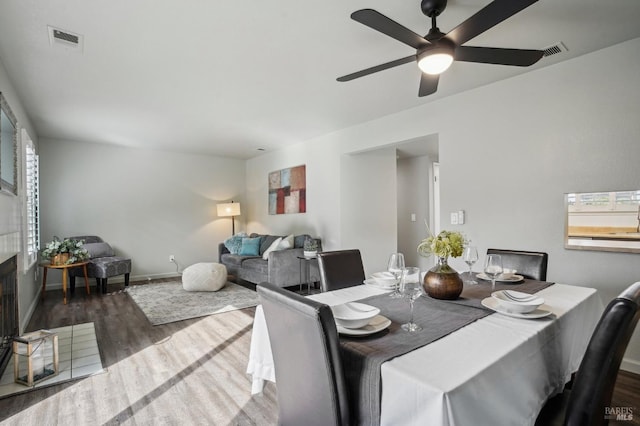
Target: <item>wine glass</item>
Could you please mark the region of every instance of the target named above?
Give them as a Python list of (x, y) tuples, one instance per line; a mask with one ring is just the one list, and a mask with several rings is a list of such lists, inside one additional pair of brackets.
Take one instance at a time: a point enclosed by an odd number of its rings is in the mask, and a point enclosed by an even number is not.
[(420, 330), (423, 328), (414, 322), (414, 302), (423, 294), (423, 288), (420, 279), (420, 269), (416, 267), (407, 267), (403, 270), (400, 287), (400, 292), (404, 298), (408, 299), (410, 304), (410, 321), (401, 325), (401, 328), (409, 332), (415, 332)]
[(402, 274), (405, 264), (404, 255), (401, 253), (392, 253), (389, 259), (387, 271), (393, 274), (396, 280), (394, 291), (390, 293), (390, 297), (397, 298), (403, 297), (399, 290), (399, 285), (401, 280)]
[(491, 279), (492, 286), (492, 290), (495, 290), (495, 281), (498, 276), (502, 274), (503, 270), (501, 256), (494, 254), (488, 254), (485, 263), (484, 273)]
[(476, 246), (466, 246), (463, 252), (463, 259), (467, 264), (469, 268), (469, 273), (468, 271), (469, 278), (466, 282), (469, 284), (478, 284), (478, 282), (473, 279), (473, 273), (472, 268), (474, 264), (478, 259), (478, 254)]

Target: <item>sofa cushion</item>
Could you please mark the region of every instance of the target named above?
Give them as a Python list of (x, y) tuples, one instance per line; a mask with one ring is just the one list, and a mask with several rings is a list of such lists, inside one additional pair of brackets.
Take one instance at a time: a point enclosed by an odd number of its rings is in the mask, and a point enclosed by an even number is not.
[(242, 263), (242, 269), (252, 270), (257, 272), (266, 276), (268, 275), (268, 261), (264, 260), (261, 258), (246, 258)]
[(223, 264), (228, 265), (234, 267), (242, 267), (243, 262), (248, 259), (255, 258), (255, 256), (242, 256), (238, 254), (224, 254), (221, 256), (221, 260)]
[(307, 234), (302, 234), (294, 237), (294, 244), (291, 246), (294, 248), (303, 248), (305, 240), (311, 238), (311, 236)]
[(281, 242), (279, 246), (280, 251), (281, 250), (294, 248), (294, 238), (293, 234), (291, 234), (284, 237), (283, 237)]
[(272, 243), (263, 253), (262, 256), (263, 260), (268, 260), (269, 256), (269, 254), (273, 251), (277, 251), (280, 243), (282, 239), (282, 237), (277, 237)]
[(261, 237), (251, 238), (242, 238), (242, 242), (240, 250), (238, 254), (245, 256), (255, 256), (259, 255), (260, 249), (260, 244), (262, 239)]
[(276, 235), (264, 235), (263, 237), (262, 235), (262, 240), (259, 255), (263, 255), (268, 248), (270, 248), (274, 241), (282, 237), (280, 237)]
[(232, 236), (223, 242), (231, 254), (239, 254), (242, 244), (242, 238), (246, 238), (248, 234), (241, 232)]

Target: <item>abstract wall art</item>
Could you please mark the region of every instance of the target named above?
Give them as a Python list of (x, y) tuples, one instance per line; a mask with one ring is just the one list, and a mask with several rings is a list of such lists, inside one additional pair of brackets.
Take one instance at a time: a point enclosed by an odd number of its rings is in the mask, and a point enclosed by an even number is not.
[(268, 206), (270, 215), (301, 213), (306, 213), (306, 165), (302, 165), (280, 170), (269, 173), (268, 181), (269, 195), (269, 201)]

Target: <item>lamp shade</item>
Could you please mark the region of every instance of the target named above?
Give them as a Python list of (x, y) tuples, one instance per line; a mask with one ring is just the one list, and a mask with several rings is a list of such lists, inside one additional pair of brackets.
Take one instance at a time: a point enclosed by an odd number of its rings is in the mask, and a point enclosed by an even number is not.
[(238, 216), (241, 214), (240, 203), (222, 203), (217, 205), (217, 215), (221, 217)]

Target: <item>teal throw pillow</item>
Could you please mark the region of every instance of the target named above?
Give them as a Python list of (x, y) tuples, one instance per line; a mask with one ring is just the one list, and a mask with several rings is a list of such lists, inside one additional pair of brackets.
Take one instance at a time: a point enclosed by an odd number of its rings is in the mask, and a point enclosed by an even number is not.
[(231, 254), (239, 254), (242, 246), (242, 239), (248, 236), (243, 232), (234, 235), (224, 241), (224, 244)]
[(241, 248), (239, 254), (243, 256), (258, 256), (260, 247), (261, 240), (260, 236), (256, 238), (243, 238), (242, 241)]

